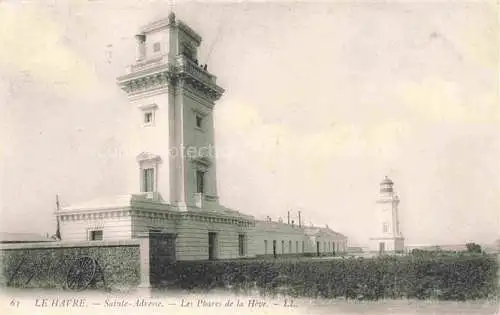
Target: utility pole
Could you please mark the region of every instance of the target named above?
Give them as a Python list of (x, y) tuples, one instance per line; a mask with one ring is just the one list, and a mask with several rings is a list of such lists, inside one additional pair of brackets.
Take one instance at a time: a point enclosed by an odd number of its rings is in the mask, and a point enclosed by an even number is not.
[(59, 215), (60, 207), (59, 198), (57, 194), (56, 195), (56, 218), (57, 222), (56, 233), (55, 235), (58, 240), (61, 240), (60, 226)]

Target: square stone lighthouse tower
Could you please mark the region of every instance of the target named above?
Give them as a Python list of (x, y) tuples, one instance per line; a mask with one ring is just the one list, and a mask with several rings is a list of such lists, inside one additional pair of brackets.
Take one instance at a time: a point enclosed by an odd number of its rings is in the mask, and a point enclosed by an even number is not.
[(255, 225), (253, 217), (223, 206), (218, 200), (215, 163), (213, 107), (224, 91), (216, 82), (216, 77), (208, 72), (207, 65), (200, 65), (198, 61), (198, 48), (201, 42), (201, 37), (172, 13), (167, 18), (155, 21), (143, 27), (136, 37), (137, 43), (136, 61), (129, 68), (127, 73), (117, 79), (119, 87), (127, 93), (131, 120), (128, 144), (132, 154), (127, 170), (130, 184), (126, 194), (101, 198), (63, 208), (57, 215), (61, 221), (61, 233), (64, 240), (83, 241), (116, 240), (136, 238), (147, 236), (154, 242), (167, 245), (153, 248), (167, 251), (160, 256), (175, 260), (190, 260), (247, 257), (255, 255), (252, 245), (252, 233)]
[(377, 202), (375, 228), (375, 236), (370, 239), (370, 250), (374, 252), (376, 251), (382, 254), (388, 252), (402, 252), (404, 249), (404, 238), (400, 230), (399, 211), (399, 198), (395, 192), (393, 186), (394, 184), (392, 180), (387, 177), (380, 183), (380, 196)]
[(201, 42), (201, 37), (187, 25), (179, 21), (172, 12), (167, 19), (159, 20), (144, 26), (136, 38), (137, 42), (136, 63), (129, 68), (128, 74), (118, 78), (119, 85), (127, 94), (133, 109), (130, 144), (137, 154), (135, 160), (131, 162), (130, 169), (133, 170), (130, 183), (130, 191), (141, 192), (151, 201), (165, 202), (185, 210), (191, 207), (205, 208), (216, 207), (218, 202), (216, 180), (213, 109), (215, 103), (221, 96), (224, 90), (216, 84), (216, 77), (208, 72), (207, 66), (199, 64), (197, 50)]

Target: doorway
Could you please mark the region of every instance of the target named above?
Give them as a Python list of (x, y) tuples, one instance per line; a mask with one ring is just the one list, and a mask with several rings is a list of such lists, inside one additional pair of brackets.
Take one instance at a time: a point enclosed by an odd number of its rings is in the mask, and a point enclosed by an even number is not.
[(379, 254), (383, 254), (385, 251), (385, 244), (384, 242), (380, 242), (379, 245)]
[(217, 259), (217, 233), (215, 232), (210, 232), (208, 233), (209, 251), (209, 260), (213, 260)]

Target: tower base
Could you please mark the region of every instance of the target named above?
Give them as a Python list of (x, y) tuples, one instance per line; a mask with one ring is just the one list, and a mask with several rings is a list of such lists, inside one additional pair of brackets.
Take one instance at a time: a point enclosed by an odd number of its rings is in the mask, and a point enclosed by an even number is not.
[(374, 238), (370, 238), (369, 248), (371, 252), (375, 252), (381, 254), (400, 253), (404, 252), (404, 241), (405, 241), (404, 237), (376, 237)]

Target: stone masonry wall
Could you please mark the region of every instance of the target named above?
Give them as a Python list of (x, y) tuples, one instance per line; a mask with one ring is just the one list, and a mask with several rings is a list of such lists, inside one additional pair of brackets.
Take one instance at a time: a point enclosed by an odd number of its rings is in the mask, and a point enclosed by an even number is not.
[(13, 287), (34, 288), (54, 288), (63, 289), (67, 287), (67, 275), (69, 270), (78, 258), (86, 256), (96, 259), (104, 278), (104, 282), (98, 276), (94, 287), (101, 289), (124, 289), (136, 287), (140, 281), (140, 249), (139, 242), (134, 240), (125, 241), (102, 241), (69, 243), (61, 242), (48, 244), (44, 243), (1, 245), (0, 250), (0, 285)]

